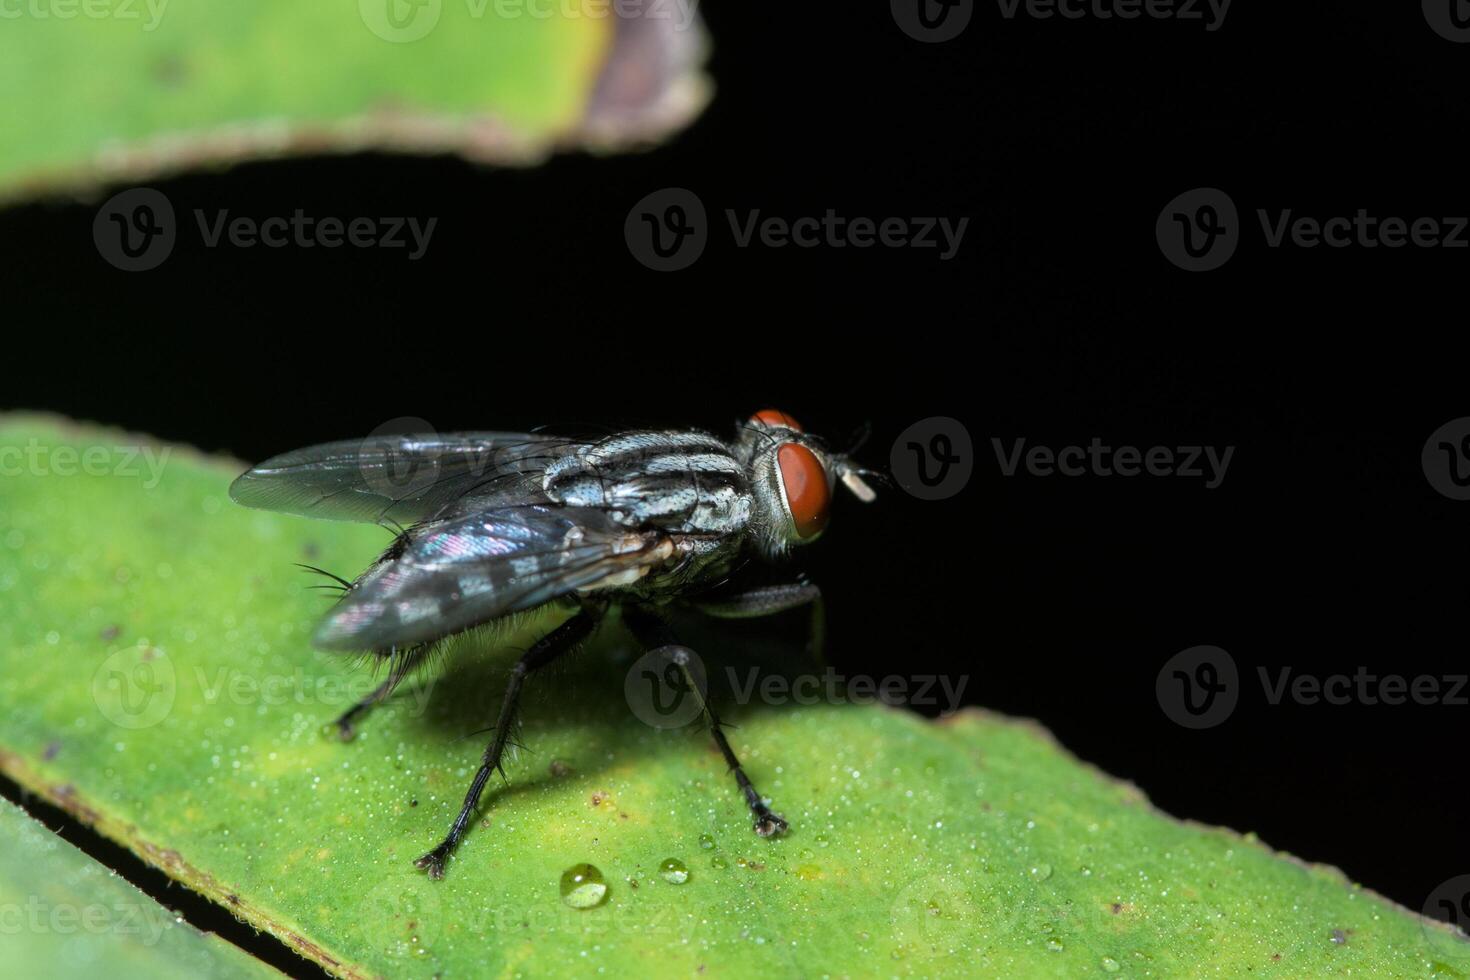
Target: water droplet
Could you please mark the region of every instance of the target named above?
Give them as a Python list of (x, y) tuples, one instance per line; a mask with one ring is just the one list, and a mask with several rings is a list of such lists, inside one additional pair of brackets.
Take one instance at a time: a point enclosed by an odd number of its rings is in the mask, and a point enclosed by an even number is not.
[(1046, 948), (1051, 952), (1055, 952), (1059, 953), (1064, 951), (1064, 945), (1059, 941), (1055, 939), (1049, 939), (1046, 944)]
[(660, 876), (666, 881), (672, 884), (683, 884), (689, 879), (689, 873), (685, 864), (681, 860), (674, 858), (667, 858), (660, 865)]
[(601, 871), (592, 864), (582, 863), (571, 867), (563, 872), (560, 882), (560, 891), (563, 901), (569, 906), (579, 909), (590, 909), (602, 904), (606, 900), (608, 889)]
[(830, 842), (825, 835), (817, 835), (815, 839), (819, 847), (824, 848), (828, 847)]
[(822, 877), (822, 871), (820, 867), (814, 864), (803, 864), (797, 868), (796, 873), (801, 880), (808, 881), (820, 880)]
[(701, 834), (698, 840), (699, 847), (703, 850), (712, 850), (715, 846), (715, 841), (711, 834)]
[(1121, 968), (1121, 964), (1116, 960), (1110, 957), (1104, 957), (1101, 961), (1102, 968), (1105, 972), (1112, 973), (1118, 972)]
[(720, 870), (728, 869), (728, 862), (723, 856), (716, 855), (711, 858), (710, 864), (713, 869)]
[(1053, 873), (1053, 868), (1048, 864), (1042, 862), (1031, 867), (1029, 871), (1030, 876), (1035, 880), (1040, 881), (1044, 881), (1050, 878)]

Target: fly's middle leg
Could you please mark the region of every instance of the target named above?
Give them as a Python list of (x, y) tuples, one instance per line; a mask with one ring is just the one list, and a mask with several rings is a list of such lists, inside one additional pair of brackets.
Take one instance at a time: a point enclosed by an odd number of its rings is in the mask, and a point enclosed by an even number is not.
[(438, 846), (415, 861), (415, 865), (435, 879), (443, 878), (447, 858), (463, 837), (491, 773), (501, 768), (502, 757), (511, 737), (512, 728), (517, 714), (522, 687), (527, 676), (573, 649), (589, 636), (597, 622), (597, 616), (584, 609), (539, 640), (523, 655), (513, 668), (493, 735), (459, 812), (447, 835)]
[(678, 644), (666, 621), (654, 613), (631, 607), (624, 610), (624, 621), (642, 644), (651, 651), (665, 653), (672, 664), (680, 670), (688, 692), (699, 699), (713, 738), (746, 801), (754, 818), (753, 829), (758, 836), (767, 837), (779, 835), (789, 828), (788, 822), (768, 806), (749, 778), (725, 735), (724, 726), (709, 699), (700, 689), (689, 666), (689, 651)]

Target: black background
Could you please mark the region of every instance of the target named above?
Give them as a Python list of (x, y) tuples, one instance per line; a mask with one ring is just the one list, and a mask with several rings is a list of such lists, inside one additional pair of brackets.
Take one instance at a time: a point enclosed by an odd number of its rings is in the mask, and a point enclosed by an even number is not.
[[(909, 423), (938, 414), (961, 419), (975, 441), (975, 478), (958, 498), (926, 504), (892, 488), (868, 509), (844, 498), (827, 537), (799, 559), (829, 595), (831, 660), (843, 671), (968, 674), (967, 702), (1040, 719), (1080, 756), (1138, 784), (1169, 813), (1258, 832), (1269, 844), (1326, 863), (1416, 909), (1440, 881), (1470, 869), (1463, 820), (1465, 706), (1268, 705), (1255, 672), (1464, 674), (1464, 565), (1470, 508), (1434, 492), (1418, 461), (1431, 431), (1470, 412), (1463, 354), (1466, 251), (1267, 248), (1254, 210), (1416, 217), (1470, 214), (1464, 187), (1465, 70), (1470, 51), (1433, 34), (1415, 3), (1369, 15), (1330, 4), (1241, 3), (1215, 33), (1199, 22), (1005, 19), (984, 3), (960, 40), (924, 46), (902, 34), (882, 2), (810, 8), (711, 2), (716, 102), (689, 131), (651, 153), (598, 160), (573, 153), (532, 171), (488, 171), (454, 160), (371, 156), (256, 165), (159, 183), (180, 212), (439, 217), (427, 257), (409, 264), (402, 252), (204, 249), (188, 234), (162, 269), (127, 276), (99, 259), (91, 238), (95, 204), (52, 202), (0, 211), (0, 286), (9, 337), (2, 401), (99, 420), (251, 459), (417, 415), (440, 430), (666, 422), (723, 430), (755, 409), (775, 405), (839, 440), (871, 421), (864, 462), (885, 467), (893, 440)], [(725, 208), (782, 216), (969, 217), (959, 258), (940, 263), (933, 251), (736, 248), (724, 223)], [(1062, 447), (1096, 438), (1113, 445), (1237, 447), (1221, 488), (1181, 478), (1003, 477), (990, 440)], [(623, 218), (643, 195), (673, 185), (698, 192), (715, 222), (711, 247), (691, 270), (660, 276), (637, 265), (623, 242)], [(1227, 190), (1241, 211), (1245, 241), (1224, 269), (1189, 275), (1164, 261), (1153, 223), (1171, 197), (1200, 185)], [(1160, 711), (1153, 683), (1169, 656), (1200, 643), (1228, 649), (1243, 673), (1242, 703), (1223, 726), (1187, 732)]]

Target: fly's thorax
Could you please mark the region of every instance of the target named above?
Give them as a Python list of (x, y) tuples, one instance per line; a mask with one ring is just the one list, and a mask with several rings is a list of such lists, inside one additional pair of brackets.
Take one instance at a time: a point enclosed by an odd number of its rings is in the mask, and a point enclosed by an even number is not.
[(654, 528), (688, 534), (730, 535), (742, 532), (751, 517), (754, 504), (744, 467), (726, 443), (700, 432), (640, 432), (625, 434), (578, 447), (548, 464), (542, 476), (543, 491), (551, 501), (567, 506), (597, 508), (627, 527)]

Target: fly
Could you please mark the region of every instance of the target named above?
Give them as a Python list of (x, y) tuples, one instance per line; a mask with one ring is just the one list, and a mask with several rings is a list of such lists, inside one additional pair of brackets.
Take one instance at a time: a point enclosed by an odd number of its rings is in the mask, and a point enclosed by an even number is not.
[[(501, 768), (526, 677), (585, 642), (609, 607), (617, 605), (634, 637), (684, 675), (688, 688), (697, 691), (667, 617), (675, 602), (723, 619), (763, 616), (819, 602), (818, 587), (805, 582), (743, 590), (730, 588), (729, 577), (751, 557), (771, 562), (820, 537), (827, 524), (832, 492), (839, 481), (865, 503), (876, 498), (861, 470), (783, 413), (766, 409), (742, 424), (732, 442), (697, 431), (626, 431), (590, 440), (539, 434), (487, 433), (411, 436), (325, 444), (279, 455), (242, 474), (231, 486), (231, 497), (241, 505), (316, 518), (379, 523), (399, 528), (393, 543), (356, 581), (339, 580), (343, 595), (315, 630), (313, 641), (320, 650), (369, 652), (388, 664), (386, 680), (335, 723), (343, 739), (351, 738), (357, 721), (427, 660), (438, 642), (463, 631), (550, 605), (569, 610), (571, 617), (535, 643), (513, 667), (494, 732), (457, 817), (441, 843), (414, 863), (434, 878), (442, 878), (446, 860), (463, 837), (491, 773)], [(707, 698), (703, 706), (712, 734), (754, 816), (753, 830), (763, 838), (781, 834), (789, 825), (763, 801), (736, 757)]]

